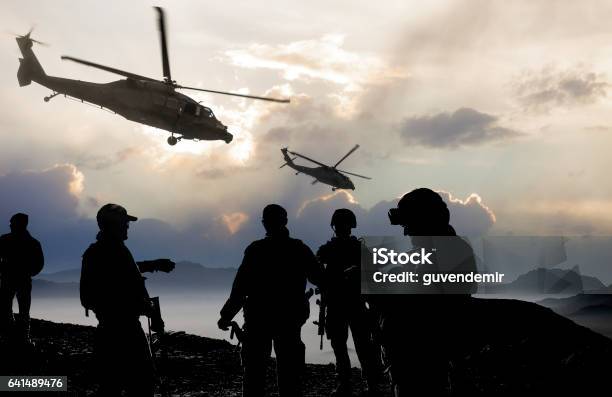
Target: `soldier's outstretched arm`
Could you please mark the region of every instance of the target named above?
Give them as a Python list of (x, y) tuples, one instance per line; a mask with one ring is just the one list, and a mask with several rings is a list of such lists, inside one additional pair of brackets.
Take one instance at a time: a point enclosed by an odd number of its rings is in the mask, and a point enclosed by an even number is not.
[(175, 269), (175, 262), (169, 259), (155, 259), (157, 260), (140, 261), (136, 263), (141, 273), (158, 271), (162, 271), (168, 273)]

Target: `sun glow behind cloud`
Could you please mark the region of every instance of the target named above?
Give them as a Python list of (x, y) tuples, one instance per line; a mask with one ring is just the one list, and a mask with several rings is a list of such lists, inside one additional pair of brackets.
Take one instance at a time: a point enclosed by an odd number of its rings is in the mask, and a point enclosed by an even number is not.
[(405, 77), (409, 74), (404, 70), (388, 67), (379, 57), (349, 51), (343, 48), (345, 38), (345, 34), (327, 34), (318, 39), (304, 40), (273, 46), (265, 44), (252, 44), (246, 48), (226, 51), (225, 54), (233, 65), (251, 69), (262, 68), (282, 71), (284, 79), (291, 81), (298, 80), (325, 80), (343, 86), (345, 91), (360, 91), (363, 84), (369, 82), (401, 77)]
[(222, 214), (221, 219), (223, 223), (227, 228), (230, 234), (232, 235), (238, 232), (244, 224), (248, 221), (249, 217), (247, 213), (241, 212), (233, 212), (235, 213)]
[(325, 202), (333, 199), (339, 196), (345, 196), (346, 203), (353, 204), (359, 204), (355, 198), (350, 192), (343, 190), (338, 190), (334, 192), (326, 195), (325, 195), (308, 200), (304, 201), (300, 207), (297, 212), (298, 218), (304, 210), (306, 208), (311, 204), (315, 202), (321, 201)]

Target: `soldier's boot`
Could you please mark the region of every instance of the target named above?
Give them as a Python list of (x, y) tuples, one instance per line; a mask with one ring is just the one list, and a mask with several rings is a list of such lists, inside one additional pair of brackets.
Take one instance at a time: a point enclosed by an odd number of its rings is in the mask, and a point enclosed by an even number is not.
[(368, 389), (364, 390), (363, 396), (368, 397), (378, 397), (382, 395), (379, 385), (379, 384), (378, 380), (371, 379), (367, 379), (367, 388)]
[(0, 346), (11, 346), (14, 332), (14, 320), (12, 312), (5, 315), (0, 315)]
[(338, 379), (336, 389), (332, 392), (331, 396), (334, 397), (348, 397), (352, 396), (352, 393), (350, 381), (345, 379)]
[(352, 395), (351, 380), (351, 373), (350, 364), (348, 365), (342, 365), (337, 366), (336, 389), (332, 393), (332, 397), (349, 397)]
[(34, 345), (30, 338), (30, 317), (25, 315), (20, 314), (17, 316), (16, 314), (15, 328), (15, 332), (16, 342), (24, 346), (32, 348)]
[(13, 331), (14, 321), (13, 313), (11, 311), (10, 313), (4, 314), (1, 316), (0, 321), (0, 336), (7, 337), (11, 335)]

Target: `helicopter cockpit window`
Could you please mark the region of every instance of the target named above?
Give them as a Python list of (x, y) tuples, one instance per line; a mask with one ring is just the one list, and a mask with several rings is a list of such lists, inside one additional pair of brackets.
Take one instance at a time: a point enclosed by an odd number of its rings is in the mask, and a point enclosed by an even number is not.
[(188, 102), (187, 102), (184, 107), (184, 113), (192, 115), (198, 115), (196, 114), (197, 110), (197, 106), (195, 104)]
[(207, 107), (202, 107), (204, 115), (209, 118), (213, 118), (214, 117), (213, 113), (211, 109)]

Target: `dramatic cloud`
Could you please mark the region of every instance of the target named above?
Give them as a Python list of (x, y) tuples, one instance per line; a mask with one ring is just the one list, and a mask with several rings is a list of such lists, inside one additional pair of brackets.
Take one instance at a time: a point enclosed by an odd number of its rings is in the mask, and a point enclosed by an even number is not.
[[(88, 197), (82, 197), (83, 176), (74, 165), (61, 165), (46, 170), (7, 174), (0, 177), (0, 219), (7, 221), (13, 213), (20, 211), (30, 214), (30, 231), (42, 242), (47, 260), (46, 272), (79, 265), (81, 254), (95, 238), (97, 227), (95, 220), (80, 213), (79, 209), (80, 203), (89, 201)], [(215, 208), (206, 208), (194, 213), (190, 222), (184, 227), (178, 228), (162, 220), (143, 217), (131, 225), (128, 244), (137, 259), (168, 257), (177, 260), (194, 260), (210, 266), (234, 266), (239, 263), (244, 249), (251, 241), (263, 237), (264, 231), (259, 220), (265, 202), (258, 202), (243, 210), (219, 214)], [(331, 216), (336, 208), (350, 208), (357, 214), (358, 223), (357, 235), (388, 235), (401, 233), (400, 229), (390, 225), (387, 216), (388, 209), (396, 205), (398, 200), (381, 201), (368, 209), (359, 204), (351, 193), (344, 191), (336, 192), (301, 201), (298, 197), (286, 197), (281, 201), (295, 204), (285, 205), (289, 213), (289, 225), (293, 235), (302, 239), (314, 249), (331, 237), (333, 233), (329, 226)], [(452, 216), (451, 220), (460, 234), (479, 235), (485, 234), (494, 221), (494, 215), (483, 203), (479, 196), (473, 195), (462, 201), (455, 199), (450, 193), (440, 192), (448, 203)], [(138, 208), (129, 208), (130, 212), (139, 213)]]
[(556, 107), (566, 107), (576, 105), (592, 104), (605, 97), (610, 84), (606, 82), (601, 74), (579, 68), (564, 70), (559, 70), (550, 67), (537, 71), (526, 71), (512, 84), (517, 98), (526, 110), (537, 111), (546, 111)]
[(42, 171), (30, 171), (7, 174), (0, 176), (0, 224), (7, 226), (0, 229), (8, 231), (8, 220), (13, 213), (20, 212), (27, 213), (30, 217), (30, 229), (41, 241), (45, 249), (46, 258), (58, 266), (67, 263), (74, 264), (77, 259), (87, 246), (87, 241), (95, 235), (95, 221), (83, 218), (79, 214), (79, 195), (82, 191), (83, 175), (72, 165), (59, 165)]
[(345, 87), (349, 90), (359, 90), (363, 83), (379, 82), (397, 78), (403, 78), (407, 76), (407, 71), (389, 68), (379, 59), (373, 56), (351, 52), (342, 48), (345, 39), (344, 35), (334, 34), (328, 34), (319, 39), (306, 40), (273, 46), (265, 44), (251, 44), (248, 48), (226, 51), (225, 54), (234, 65), (247, 68), (264, 68), (282, 71), (285, 79), (290, 80), (303, 79), (308, 80), (312, 79), (328, 81)]
[(452, 113), (441, 113), (429, 116), (423, 116), (408, 118), (402, 122), (400, 132), (402, 139), (406, 145), (417, 145), (435, 148), (456, 148), (462, 146), (478, 145), (513, 138), (521, 135), (518, 131), (498, 125), (499, 118), (470, 108), (461, 108)]
[(119, 164), (142, 153), (143, 149), (136, 147), (127, 147), (129, 148), (122, 149), (108, 156), (85, 154), (75, 161), (75, 165), (80, 168), (86, 168), (96, 170), (103, 170)]
[[(321, 228), (323, 224), (328, 223), (334, 210), (338, 208), (349, 208), (355, 213), (358, 221), (357, 235), (394, 235), (403, 233), (397, 226), (390, 225), (387, 214), (389, 209), (397, 205), (398, 199), (387, 201), (381, 201), (369, 209), (362, 207), (349, 192), (340, 191), (304, 202), (298, 211), (297, 217), (299, 230), (312, 238), (318, 237), (323, 229), (323, 235), (331, 233), (331, 229), (327, 230)], [(450, 222), (454, 227), (459, 235), (477, 237), (485, 235), (495, 223), (496, 219), (493, 211), (484, 204), (482, 198), (477, 194), (473, 193), (464, 200), (455, 198), (450, 192), (438, 191), (448, 206), (451, 216)]]
[(468, 236), (482, 236), (496, 223), (496, 217), (492, 210), (483, 203), (483, 199), (477, 194), (473, 193), (463, 200), (453, 197), (451, 192), (439, 191), (439, 193), (447, 204), (451, 215), (450, 223), (454, 226), (458, 234)]

